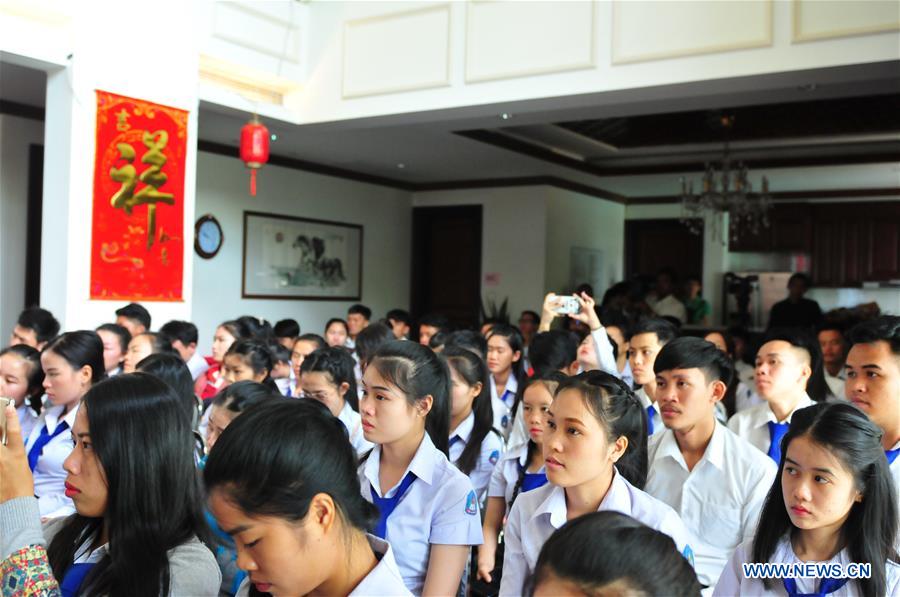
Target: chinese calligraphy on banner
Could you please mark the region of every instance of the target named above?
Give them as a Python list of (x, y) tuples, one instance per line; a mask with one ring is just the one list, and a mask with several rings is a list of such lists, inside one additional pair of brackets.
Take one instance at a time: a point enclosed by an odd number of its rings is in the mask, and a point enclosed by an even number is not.
[(184, 244), (184, 186), (188, 112), (98, 90), (95, 168), (94, 175), (90, 299), (178, 301), (182, 299)]

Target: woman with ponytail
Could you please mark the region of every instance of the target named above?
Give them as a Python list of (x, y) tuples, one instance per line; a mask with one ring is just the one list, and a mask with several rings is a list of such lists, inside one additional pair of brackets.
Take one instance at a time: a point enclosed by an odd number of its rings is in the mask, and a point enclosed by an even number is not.
[(688, 530), (673, 509), (642, 491), (647, 475), (646, 413), (632, 391), (619, 379), (605, 372), (589, 371), (568, 379), (559, 385), (548, 415), (543, 447), (548, 485), (518, 496), (510, 512), (505, 533), (506, 541), (500, 595), (523, 595), (526, 579), (533, 573), (539, 553), (545, 541), (567, 521), (587, 513), (602, 510), (616, 510), (629, 515), (650, 527), (669, 535), (688, 560), (692, 559)]

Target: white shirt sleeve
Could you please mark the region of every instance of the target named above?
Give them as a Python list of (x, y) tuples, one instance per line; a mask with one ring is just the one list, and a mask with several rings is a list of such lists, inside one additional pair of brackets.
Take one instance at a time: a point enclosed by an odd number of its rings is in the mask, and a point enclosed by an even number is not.
[(773, 484), (777, 475), (777, 467), (773, 466), (766, 468), (758, 482), (755, 482), (752, 487), (744, 506), (742, 514), (742, 541), (747, 542), (751, 541), (755, 535), (758, 524), (759, 517), (767, 495)]
[(488, 487), (487, 497), (496, 497), (505, 498), (507, 482), (503, 473), (504, 471), (505, 461), (501, 460), (493, 469)]
[(526, 559), (522, 544), (522, 530), (525, 522), (522, 518), (522, 511), (519, 503), (514, 502), (509, 514), (508, 520), (504, 532), (504, 555), (501, 582), (499, 593), (499, 597), (518, 597), (524, 594), (524, 584), (528, 573)]
[(742, 574), (741, 564), (746, 560), (745, 553), (749, 543), (743, 543), (734, 552), (720, 575), (713, 592), (713, 597), (732, 597), (740, 594)]
[(597, 358), (600, 369), (620, 379), (622, 374), (618, 371), (616, 360), (614, 356), (610, 340), (604, 327), (591, 332)]
[(453, 487), (449, 488), (442, 500), (440, 508), (435, 511), (431, 521), (431, 528), (428, 543), (433, 544), (460, 545), (481, 545), (483, 541), (483, 535), (477, 497), (467, 477), (461, 476), (465, 483), (454, 483)]

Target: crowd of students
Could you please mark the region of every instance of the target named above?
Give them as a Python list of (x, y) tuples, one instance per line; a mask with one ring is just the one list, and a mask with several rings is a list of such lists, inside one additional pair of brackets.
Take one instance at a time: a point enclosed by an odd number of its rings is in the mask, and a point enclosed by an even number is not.
[[(12, 400), (5, 412), (8, 442), (0, 448), (0, 581), (3, 595), (640, 595), (900, 595), (900, 316), (881, 315), (844, 329), (834, 324), (769, 329), (755, 346), (748, 335), (715, 329), (704, 336), (683, 334), (676, 322), (640, 308), (615, 286), (598, 306), (589, 287), (575, 292), (576, 313), (563, 308), (566, 297), (548, 294), (539, 312), (523, 311), (517, 325), (487, 319), (479, 329), (454, 329), (446, 317), (430, 314), (415, 321), (403, 310), (392, 310), (379, 322), (360, 304), (316, 333), (303, 333), (295, 319), (271, 323), (248, 315), (220, 323), (214, 331), (210, 357), (197, 353), (198, 329), (190, 322), (170, 321), (153, 331), (148, 310), (134, 303), (117, 310), (115, 322), (63, 333), (51, 313), (36, 307), (23, 311), (0, 357), (0, 395)], [(869, 563), (868, 578), (779, 575), (752, 579), (743, 563)], [(653, 302), (662, 312), (675, 307), (664, 279)]]

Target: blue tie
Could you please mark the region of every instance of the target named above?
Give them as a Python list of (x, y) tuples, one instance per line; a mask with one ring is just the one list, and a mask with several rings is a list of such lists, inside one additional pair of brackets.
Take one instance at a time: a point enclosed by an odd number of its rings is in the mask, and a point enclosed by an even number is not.
[(886, 450), (885, 453), (889, 465), (893, 464), (900, 454), (900, 448), (892, 450)]
[(453, 435), (455, 436), (450, 437), (449, 441), (448, 448), (453, 446), (457, 442), (461, 441), (461, 437), (457, 435)]
[(520, 489), (521, 493), (524, 493), (540, 487), (547, 483), (547, 479), (546, 474), (542, 472), (536, 473), (529, 473), (525, 472), (525, 467), (520, 462), (519, 467), (520, 475), (522, 475), (522, 481)]
[(820, 583), (818, 592), (814, 593), (799, 593), (796, 584), (796, 580), (792, 578), (785, 578), (783, 581), (784, 588), (790, 597), (823, 597), (838, 590), (848, 582), (849, 578), (843, 578), (839, 579), (831, 578), (822, 579)]
[(46, 425), (42, 428), (40, 435), (30, 449), (28, 455), (29, 466), (32, 472), (35, 470), (38, 461), (46, 445), (54, 438), (69, 428), (67, 422), (63, 421), (57, 425), (53, 434), (50, 434)]
[(388, 518), (398, 505), (402, 497), (416, 479), (415, 475), (410, 471), (403, 479), (393, 497), (387, 498), (380, 497), (374, 487), (370, 483), (370, 489), (373, 502), (377, 507), (379, 511), (379, 519), (373, 533), (381, 539), (386, 539), (386, 524)]
[(790, 425), (789, 423), (778, 423), (770, 421), (767, 423), (770, 436), (770, 445), (767, 453), (769, 457), (773, 459), (775, 463), (780, 465), (782, 455), (781, 452), (781, 443), (782, 439), (789, 429)]
[(652, 404), (646, 408), (647, 414), (647, 423), (648, 435), (653, 435), (654, 431), (654, 423), (653, 419), (656, 412)]
[(60, 588), (63, 597), (78, 597), (81, 587), (87, 575), (95, 565), (94, 563), (81, 563), (79, 564), (73, 564), (65, 573)]

